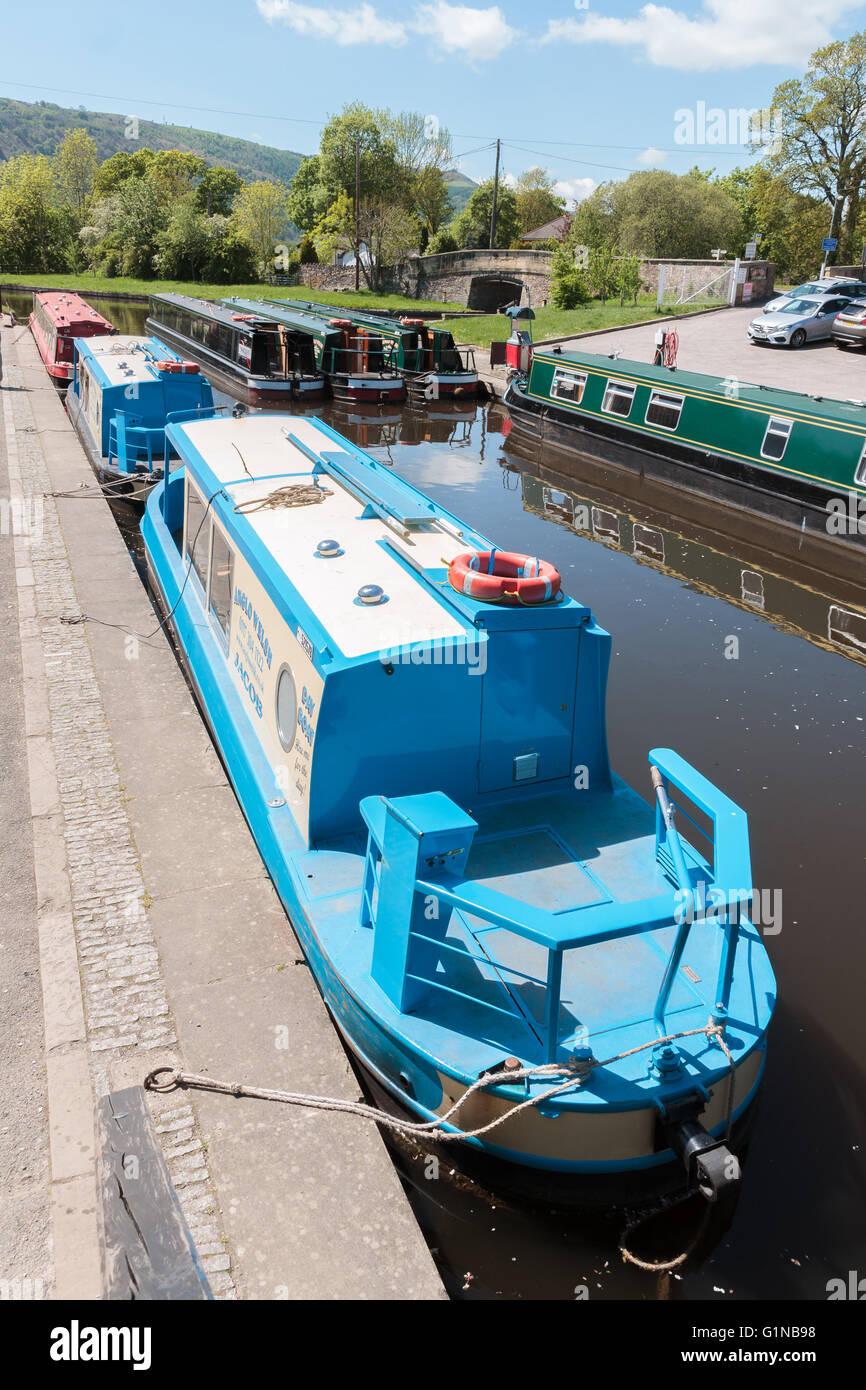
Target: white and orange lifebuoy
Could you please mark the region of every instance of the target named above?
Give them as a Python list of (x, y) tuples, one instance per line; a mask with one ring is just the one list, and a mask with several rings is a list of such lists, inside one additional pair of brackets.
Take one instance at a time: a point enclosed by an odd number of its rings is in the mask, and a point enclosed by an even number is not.
[(189, 360), (159, 360), (156, 365), (159, 371), (171, 374), (198, 374), (200, 370), (199, 364)]
[(554, 566), (537, 558), (493, 549), (489, 551), (461, 553), (452, 560), (448, 568), (448, 580), (456, 591), (485, 602), (500, 603), (506, 606), (539, 605), (555, 599), (561, 589), (561, 576)]

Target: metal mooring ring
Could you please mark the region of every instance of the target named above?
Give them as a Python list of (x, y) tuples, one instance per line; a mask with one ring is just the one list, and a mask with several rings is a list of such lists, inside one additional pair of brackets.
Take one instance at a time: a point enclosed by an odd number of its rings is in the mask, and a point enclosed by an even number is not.
[[(151, 1091), (160, 1092), (168, 1092), (174, 1090), (178, 1084), (177, 1079), (178, 1073), (174, 1067), (165, 1066), (156, 1069), (147, 1075), (144, 1082), (144, 1088)], [(156, 1078), (167, 1072), (170, 1079), (164, 1082), (157, 1082)]]

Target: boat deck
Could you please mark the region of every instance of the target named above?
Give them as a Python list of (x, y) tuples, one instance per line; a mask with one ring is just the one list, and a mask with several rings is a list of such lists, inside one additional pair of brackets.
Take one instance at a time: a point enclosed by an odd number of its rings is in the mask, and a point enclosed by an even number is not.
[[(636, 902), (670, 891), (673, 915), (673, 889), (655, 861), (654, 810), (624, 784), (616, 783), (614, 792), (579, 799), (563, 794), (534, 797), (471, 813), (480, 824), (467, 865), (467, 878), (527, 904), (564, 916), (601, 902)], [(542, 1062), (547, 950), (530, 941), (455, 910), (443, 946), (430, 944), (422, 949), (423, 971), (431, 982), (427, 996), (409, 1015), (395, 1015), (417, 1046), (446, 1069), (473, 1076), (513, 1054), (528, 1064)], [(574, 1045), (590, 1043), (597, 1057), (609, 1056), (654, 1039), (653, 1009), (676, 928), (671, 927), (564, 951), (559, 1034), (563, 1057)], [(373, 932), (358, 925), (365, 844), (361, 834), (320, 845), (298, 859), (299, 879), (315, 928), (338, 973), (376, 1013), (393, 1023), (391, 1004), (369, 979)], [(671, 1031), (704, 1027), (713, 1008), (723, 937), (721, 926), (713, 921), (694, 923), (667, 1006), (667, 1025)], [(743, 970), (736, 977), (730, 1006), (732, 1050), (750, 1046), (765, 1025), (766, 1001), (750, 989), (751, 972)], [(650, 1054), (646, 1051), (595, 1074), (592, 1083), (569, 1103), (582, 1103), (646, 1084)], [(699, 1072), (705, 1066), (715, 1080), (725, 1068), (723, 1055), (702, 1036), (683, 1042)], [(711, 875), (686, 848), (691, 869), (709, 879)], [(740, 949), (745, 957), (754, 929), (743, 926)]]

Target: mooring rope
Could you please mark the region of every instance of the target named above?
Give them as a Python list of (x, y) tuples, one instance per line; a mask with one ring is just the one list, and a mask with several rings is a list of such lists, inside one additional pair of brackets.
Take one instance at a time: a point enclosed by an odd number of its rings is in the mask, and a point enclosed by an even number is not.
[[(166, 1093), (178, 1087), (189, 1087), (242, 1097), (259, 1099), (314, 1109), (354, 1114), (406, 1135), (444, 1143), (455, 1142), (481, 1137), (528, 1108), (536, 1107), (551, 1098), (583, 1084), (592, 1071), (647, 1050), (690, 1036), (702, 1035), (718, 1040), (722, 1027), (711, 1022), (701, 1028), (680, 1031), (621, 1052), (604, 1060), (591, 1058), (576, 1065), (549, 1063), (483, 1074), (472, 1083), (445, 1113), (430, 1121), (411, 1121), (392, 1116), (366, 1103), (251, 1086), (167, 1067), (153, 1069), (144, 1080), (145, 1089)], [(480, 1089), (542, 1076), (566, 1078), (536, 1095), (529, 1097), (486, 1124), (471, 1130), (445, 1130), (440, 1127), (457, 1114), (471, 1096)], [(732, 1068), (733, 1058), (725, 1046)]]
[(303, 506), (320, 503), (327, 497), (332, 495), (332, 491), (316, 484), (289, 484), (274, 489), (263, 498), (246, 500), (235, 504), (234, 511), (238, 513), (250, 513), (263, 509), (277, 509), (283, 507)]

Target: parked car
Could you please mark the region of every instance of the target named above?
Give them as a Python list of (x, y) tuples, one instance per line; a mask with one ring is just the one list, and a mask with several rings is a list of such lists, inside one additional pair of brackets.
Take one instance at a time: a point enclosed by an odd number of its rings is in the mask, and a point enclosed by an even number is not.
[(806, 341), (830, 337), (836, 315), (852, 301), (849, 296), (837, 296), (833, 298), (805, 297), (786, 300), (775, 310), (765, 309), (761, 315), (750, 322), (747, 333), (754, 343), (801, 347)]
[(851, 291), (852, 295), (866, 293), (864, 282), (844, 277), (828, 277), (828, 278), (804, 283), (767, 302), (763, 312), (773, 312), (784, 303), (796, 299), (807, 297), (830, 298)]
[(837, 347), (862, 346), (866, 343), (866, 297), (851, 301), (832, 323), (831, 333)]

